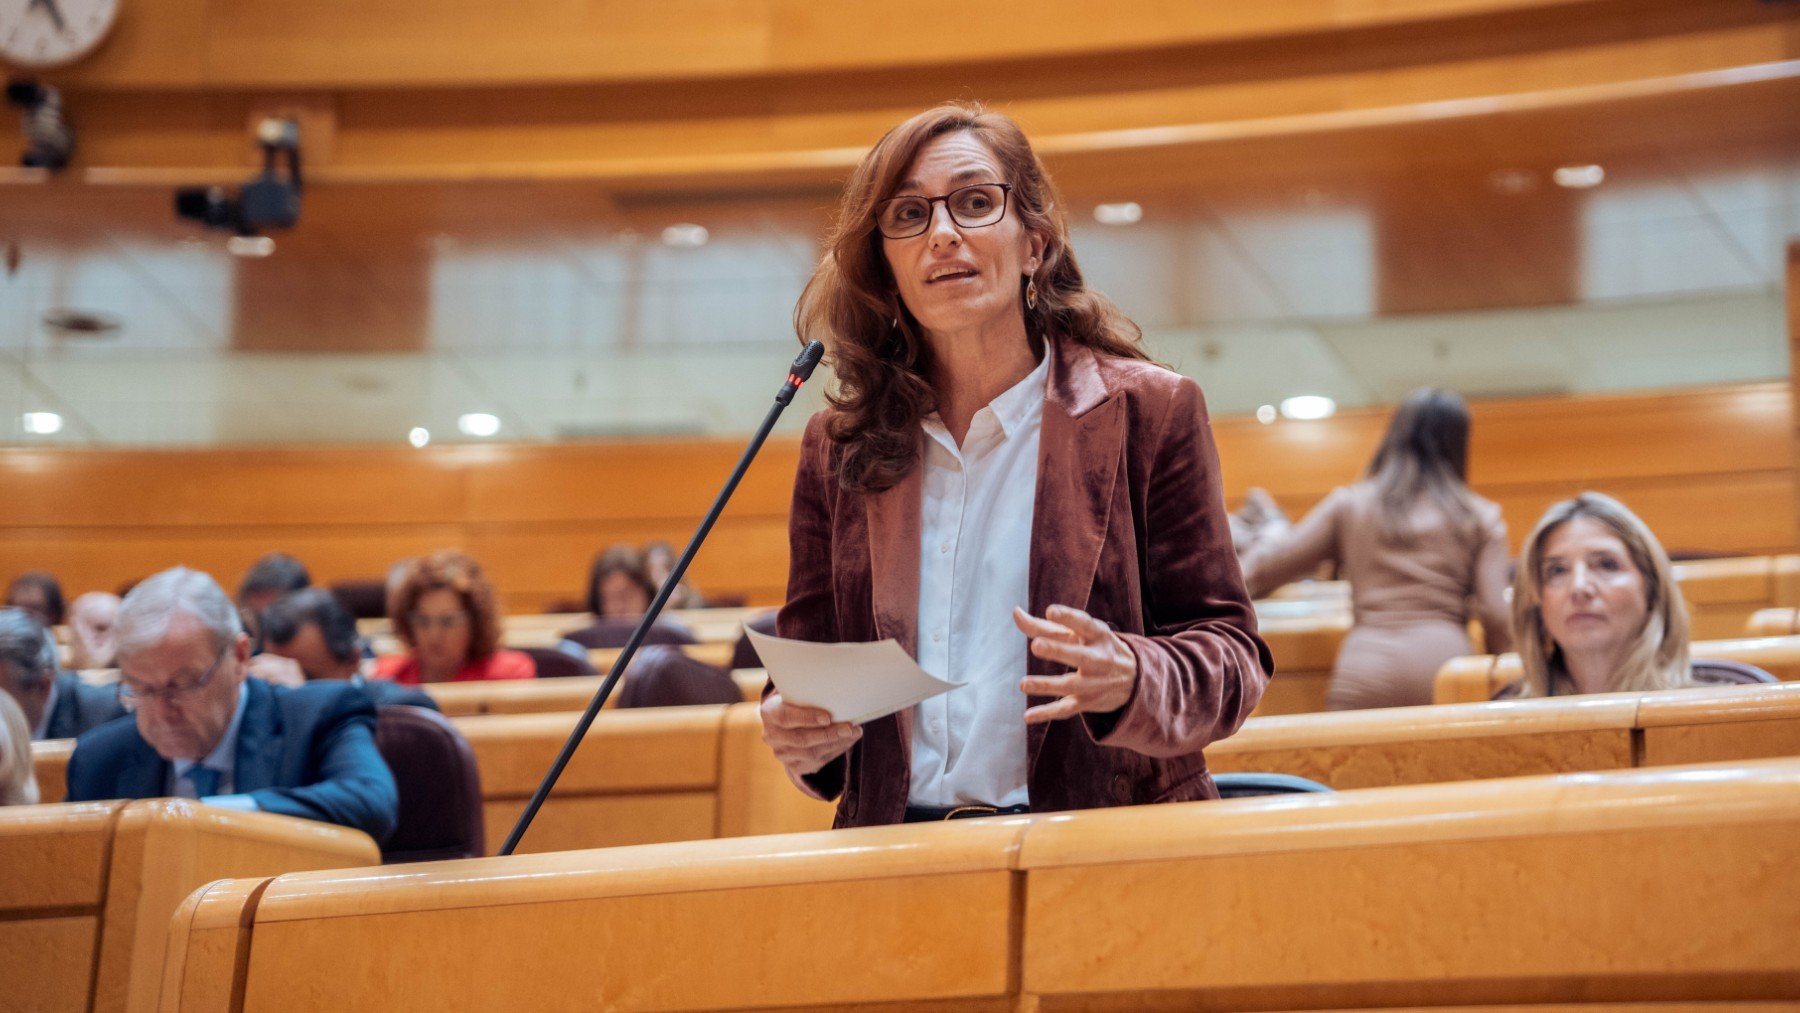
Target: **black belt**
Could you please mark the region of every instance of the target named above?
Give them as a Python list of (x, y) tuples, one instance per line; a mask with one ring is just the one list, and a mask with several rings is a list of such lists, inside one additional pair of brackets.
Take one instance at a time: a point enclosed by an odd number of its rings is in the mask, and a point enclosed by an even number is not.
[(956, 819), (1025, 814), (1030, 812), (1029, 806), (1024, 804), (1002, 807), (978, 804), (969, 804), (946, 808), (907, 806), (905, 812), (904, 823), (932, 822)]

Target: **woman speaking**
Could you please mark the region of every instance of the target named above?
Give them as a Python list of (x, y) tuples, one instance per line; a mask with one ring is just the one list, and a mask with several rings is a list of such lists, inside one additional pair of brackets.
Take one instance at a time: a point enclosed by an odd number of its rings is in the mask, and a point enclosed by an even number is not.
[(839, 827), (1216, 798), (1201, 748), (1235, 731), (1260, 698), (1271, 668), (1233, 552), (1203, 398), (1194, 382), (1147, 361), (1137, 327), (1085, 283), (1069, 246), (1065, 211), (1028, 141), (1011, 119), (974, 106), (942, 105), (894, 127), (865, 158), (846, 187), (826, 253), (795, 310), (799, 334), (826, 342), (838, 385), (806, 430), (792, 503), (789, 597), (777, 620), (781, 636), (825, 643), (896, 638), (928, 671), (960, 688), (859, 728), (768, 693), (762, 705), (765, 738), (796, 783), (819, 798), (837, 798)]

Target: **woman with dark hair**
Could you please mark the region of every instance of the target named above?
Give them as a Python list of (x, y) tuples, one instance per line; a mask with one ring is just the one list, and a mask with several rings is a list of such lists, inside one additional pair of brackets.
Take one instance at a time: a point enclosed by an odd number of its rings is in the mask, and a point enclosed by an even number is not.
[(474, 558), (456, 550), (442, 550), (410, 563), (390, 593), (388, 609), (396, 636), (410, 649), (404, 654), (378, 658), (375, 677), (410, 685), (436, 682), (526, 679), (536, 677), (536, 666), (529, 654), (500, 647), (500, 615), (493, 587)]
[(644, 554), (630, 545), (618, 544), (609, 547), (596, 556), (590, 568), (586, 598), (588, 611), (597, 617), (614, 618), (637, 618), (647, 611), (658, 588), (649, 575)]
[(42, 624), (49, 627), (62, 625), (65, 620), (65, 601), (62, 589), (54, 575), (46, 571), (28, 571), (15, 578), (7, 589), (4, 606), (20, 608), (32, 614)]
[(881, 138), (848, 181), (825, 255), (795, 310), (800, 337), (825, 341), (837, 386), (806, 429), (791, 511), (788, 600), (777, 621), (783, 637), (825, 642), (897, 639), (929, 673), (959, 684), (956, 690), (857, 727), (769, 692), (763, 702), (764, 736), (797, 785), (818, 797), (839, 799), (837, 825), (883, 824), (1005, 812), (1064, 810), (1217, 797), (1200, 750), (1233, 732), (1259, 700), (1271, 666), (1235, 563), (1205, 407), (1198, 385), (1147, 360), (1135, 325), (1085, 282), (1069, 245), (1065, 208), (1026, 138), (1008, 117), (955, 103), (912, 117)]
[(1258, 598), (1330, 561), (1351, 585), (1354, 625), (1339, 650), (1326, 700), (1332, 710), (1430, 704), (1435, 673), (1446, 660), (1474, 652), (1466, 629), (1471, 609), (1480, 620), (1490, 653), (1507, 650), (1512, 640), (1504, 594), (1508, 579), (1506, 527), (1498, 506), (1472, 492), (1465, 482), (1470, 420), (1463, 398), (1451, 391), (1424, 387), (1410, 394), (1396, 412), (1361, 482), (1335, 490), (1286, 535), (1258, 542), (1242, 559), (1245, 583)]

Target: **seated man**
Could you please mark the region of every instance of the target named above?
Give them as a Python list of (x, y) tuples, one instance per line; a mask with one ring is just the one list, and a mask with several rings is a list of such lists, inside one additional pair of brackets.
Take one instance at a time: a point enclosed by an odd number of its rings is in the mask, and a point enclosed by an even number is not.
[(79, 737), (67, 769), (68, 801), (179, 797), (324, 821), (363, 830), (381, 842), (395, 827), (398, 803), (396, 783), (374, 744), (375, 708), (361, 688), (331, 681), (287, 689), (246, 677), (250, 648), (236, 609), (217, 583), (207, 574), (179, 567), (158, 574), (137, 585), (121, 604), (116, 630), (121, 675), (120, 699), (137, 720), (114, 722)]
[(70, 646), (69, 667), (73, 669), (110, 669), (115, 667), (116, 655), (113, 639), (113, 629), (120, 601), (119, 596), (104, 592), (88, 592), (78, 596), (69, 608)]
[(364, 680), (360, 672), (363, 654), (354, 619), (329, 591), (315, 587), (290, 593), (269, 606), (263, 613), (264, 654), (252, 660), (252, 673), (277, 684), (297, 685), (316, 680), (346, 681), (359, 685), (376, 705), (402, 704), (439, 709), (430, 694), (384, 680)]
[(0, 688), (16, 700), (24, 715), (33, 740), (72, 738), (124, 714), (114, 688), (89, 685), (72, 673), (58, 673), (57, 650), (49, 631), (31, 614), (20, 608), (0, 608)]

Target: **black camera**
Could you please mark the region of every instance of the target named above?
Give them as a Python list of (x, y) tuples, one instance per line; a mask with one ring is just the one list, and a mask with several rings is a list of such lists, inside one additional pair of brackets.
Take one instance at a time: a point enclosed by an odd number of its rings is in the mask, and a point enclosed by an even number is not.
[(209, 228), (229, 231), (241, 236), (255, 236), (268, 229), (293, 228), (299, 221), (302, 184), (298, 126), (289, 120), (265, 120), (258, 128), (258, 139), (263, 151), (264, 165), (262, 172), (235, 190), (220, 186), (181, 188), (175, 192), (175, 209), (178, 217), (195, 221)]

